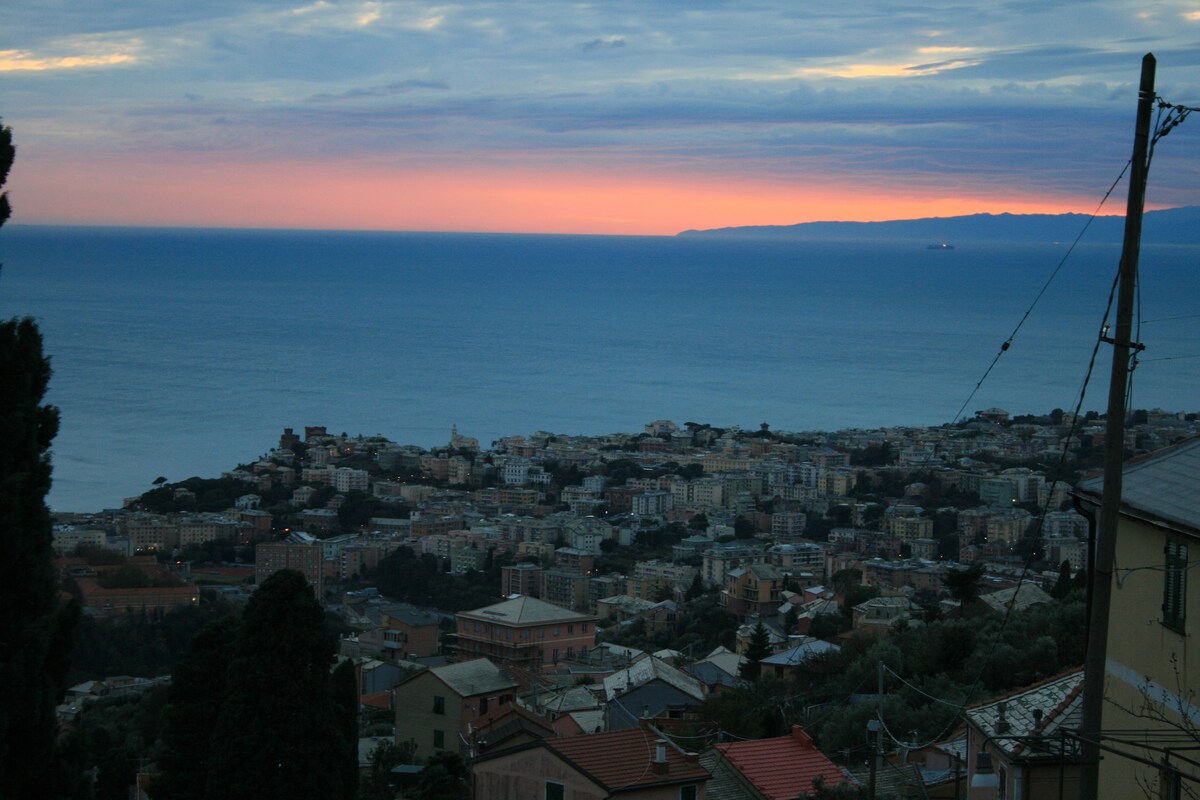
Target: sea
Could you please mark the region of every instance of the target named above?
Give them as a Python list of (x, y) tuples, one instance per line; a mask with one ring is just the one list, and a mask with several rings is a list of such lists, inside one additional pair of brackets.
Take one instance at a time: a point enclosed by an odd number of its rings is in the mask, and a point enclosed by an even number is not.
[[(1081, 243), (1064, 262), (1067, 242), (953, 242), (953, 249), (930, 249), (924, 241), (801, 241), (710, 236), (662, 237), (39, 227), (9, 224), (0, 233), (0, 318), (30, 315), (39, 321), (54, 372), (47, 400), (60, 409), (62, 423), (52, 451), (54, 482), (48, 501), (53, 510), (82, 512), (114, 507), (162, 478), (211, 477), (271, 450), (285, 426), (325, 425), (330, 431), (382, 436), (427, 448), (448, 443), (452, 426), (486, 446), (504, 436), (542, 430), (570, 435), (636, 431), (657, 418), (795, 432), (947, 423), (989, 406), (1035, 415), (1076, 406), (1120, 260), (1117, 245)], [(1138, 338), (1146, 347), (1133, 379), (1132, 407), (1200, 410), (1200, 246), (1147, 244), (1141, 252)], [(1084, 400), (1083, 409), (1105, 409), (1111, 349), (1103, 345)]]

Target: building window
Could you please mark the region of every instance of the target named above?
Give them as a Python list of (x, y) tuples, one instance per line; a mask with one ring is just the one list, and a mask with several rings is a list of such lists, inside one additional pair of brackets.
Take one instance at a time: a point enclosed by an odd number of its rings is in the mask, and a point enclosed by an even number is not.
[(445, 698), (442, 696), (433, 696), (433, 714), (445, 714)]
[(567, 627), (567, 633), (569, 634), (573, 634), (574, 632), (574, 624), (568, 624)]
[(1184, 628), (1186, 603), (1186, 591), (1188, 556), (1188, 546), (1182, 542), (1168, 540), (1164, 548), (1165, 560), (1163, 606), (1163, 625), (1181, 632)]
[(680, 788), (679, 796), (679, 800), (696, 800), (698, 794), (697, 785), (688, 785)]
[(488, 698), (481, 698), (479, 702), (479, 712), (481, 716), (487, 714), (489, 707), (489, 702)]
[(561, 783), (546, 781), (544, 785), (544, 800), (565, 800), (565, 785)]
[(433, 749), (444, 749), (445, 743), (445, 736), (443, 731), (434, 729), (433, 732)]
[(584, 621), (581, 625), (581, 632), (583, 633), (587, 633), (588, 631), (588, 623)]
[(554, 637), (558, 637), (560, 632), (560, 626), (556, 625), (553, 628), (552, 634)]

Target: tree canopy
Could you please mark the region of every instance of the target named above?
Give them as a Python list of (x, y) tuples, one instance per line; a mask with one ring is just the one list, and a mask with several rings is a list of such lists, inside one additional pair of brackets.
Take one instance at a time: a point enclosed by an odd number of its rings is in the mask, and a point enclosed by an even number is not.
[(186, 797), (240, 800), (275, 797), (347, 800), (353, 796), (357, 758), (346, 706), (347, 676), (344, 672), (331, 676), (335, 641), (326, 626), (322, 609), (302, 573), (283, 569), (264, 581), (250, 600), (237, 627), (211, 628), (197, 639), (176, 672), (163, 739), (167, 750), (161, 759), (162, 785), (172, 788), (190, 780), (196, 785)]

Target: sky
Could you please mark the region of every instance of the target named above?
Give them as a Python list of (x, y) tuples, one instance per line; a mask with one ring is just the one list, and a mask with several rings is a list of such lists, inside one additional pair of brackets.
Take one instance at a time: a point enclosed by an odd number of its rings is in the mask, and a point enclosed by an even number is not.
[[(387, 0), (256, 2), (252, 0), (13, 0), (0, 5), (0, 119), (13, 130), (19, 153), (7, 186), (14, 209), (12, 223), (632, 234), (673, 234), (683, 229), (828, 220), (882, 220), (978, 213), (1092, 213), (1130, 156), (1141, 58), (1152, 50), (1158, 59), (1157, 93), (1171, 103), (1200, 106), (1200, 2), (1172, 0), (856, 0), (852, 2), (546, 2), (394, 2)], [(1200, 118), (1197, 114), (1156, 147), (1147, 202), (1153, 208), (1200, 204)], [(1124, 213), (1124, 200), (1104, 206), (1103, 213)]]

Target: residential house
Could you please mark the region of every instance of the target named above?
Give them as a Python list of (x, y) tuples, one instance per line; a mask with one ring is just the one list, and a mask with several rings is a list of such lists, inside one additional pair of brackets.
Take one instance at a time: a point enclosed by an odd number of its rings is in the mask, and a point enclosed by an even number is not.
[(875, 597), (852, 608), (854, 630), (866, 630), (881, 634), (889, 633), (901, 622), (911, 618), (913, 610), (912, 600), (905, 596)]
[(658, 725), (671, 725), (670, 720), (682, 719), (698, 710), (704, 699), (705, 693), (700, 683), (695, 678), (654, 656), (646, 656), (604, 678), (603, 685), (608, 707), (608, 730), (620, 730), (636, 727), (641, 719), (654, 719)]
[(705, 800), (709, 772), (700, 765), (696, 757), (680, 749), (653, 727), (639, 726), (626, 730), (554, 739), (538, 739), (513, 748), (489, 752), (473, 760), (474, 799), (493, 800), (497, 798), (527, 798), (539, 800), (603, 800), (608, 797), (626, 800)]
[(439, 618), (433, 613), (402, 605), (385, 605), (381, 610), (381, 620), (385, 631), (384, 638), (388, 649), (396, 653), (399, 658), (427, 657), (436, 655), (439, 651)]
[(760, 674), (764, 676), (774, 676), (782, 678), (790, 678), (795, 676), (801, 664), (814, 656), (832, 652), (836, 653), (840, 650), (839, 646), (811, 637), (799, 637), (799, 641), (794, 637), (790, 637), (788, 649), (760, 660)]
[(775, 615), (780, 604), (785, 577), (779, 569), (769, 564), (761, 563), (729, 571), (725, 577), (724, 589), (721, 594), (721, 601), (727, 612), (741, 622), (753, 618), (763, 618)]
[[(1108, 629), (1105, 695), (1102, 730), (1144, 731), (1123, 737), (1134, 742), (1104, 742), (1131, 755), (1130, 759), (1107, 751), (1100, 767), (1100, 799), (1142, 796), (1140, 786), (1154, 787), (1166, 797), (1196, 793), (1200, 776), (1195, 750), (1200, 744), (1200, 705), (1195, 694), (1200, 665), (1200, 591), (1193, 585), (1200, 550), (1200, 440), (1195, 437), (1126, 464), (1116, 542), (1114, 583)], [(1096, 516), (1103, 487), (1102, 476), (1083, 481), (1075, 492), (1083, 509)], [(1133, 758), (1171, 765), (1161, 770)]]
[(474, 757), (482, 752), (505, 750), (542, 739), (554, 738), (558, 735), (554, 728), (543, 718), (516, 704), (509, 704), (502, 707), (487, 717), (481, 720), (471, 733), (470, 756)]
[[(1083, 670), (1074, 670), (969, 708), (965, 712), (968, 734), (968, 785), (982, 783), (980, 755), (986, 752), (990, 757), (991, 782), (998, 785), (994, 797), (1004, 800), (1053, 800), (1060, 797), (1076, 797), (1079, 791), (1078, 740), (1065, 734), (1078, 727), (1081, 707)], [(1122, 796), (1135, 797), (1136, 793)]]
[(508, 672), (485, 658), (472, 660), (418, 671), (405, 677), (392, 689), (395, 712), (395, 741), (398, 745), (406, 743), (414, 744), (416, 757), (423, 758), (438, 752), (463, 752), (473, 729), (499, 707), (513, 703), (518, 685)]

